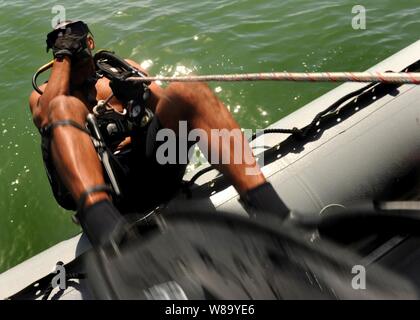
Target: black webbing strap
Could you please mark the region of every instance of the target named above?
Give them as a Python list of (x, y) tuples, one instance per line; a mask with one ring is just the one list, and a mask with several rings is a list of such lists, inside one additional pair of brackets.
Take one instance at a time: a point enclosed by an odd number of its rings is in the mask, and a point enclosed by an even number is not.
[(90, 194), (100, 192), (105, 192), (109, 194), (113, 194), (113, 190), (110, 186), (106, 185), (98, 185), (86, 189), (81, 195), (78, 202), (78, 210), (76, 211), (80, 212), (83, 209), (87, 198)]
[(45, 126), (40, 129), (41, 136), (42, 135), (51, 135), (53, 130), (57, 127), (62, 126), (71, 126), (89, 135), (90, 136), (91, 134), (88, 129), (84, 127), (77, 122), (73, 120), (69, 119), (64, 119), (66, 120), (59, 120)]

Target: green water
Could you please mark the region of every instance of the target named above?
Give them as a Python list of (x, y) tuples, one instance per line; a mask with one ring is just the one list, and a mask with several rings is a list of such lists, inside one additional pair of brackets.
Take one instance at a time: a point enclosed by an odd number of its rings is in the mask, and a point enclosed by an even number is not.
[[(242, 0), (150, 0), (117, 2), (107, 0), (95, 1), (80, 1), (75, 4), (65, 4), (68, 19), (83, 19), (89, 23), (99, 48), (110, 48), (125, 57), (151, 65), (149, 73), (167, 75), (192, 71), (198, 74), (277, 71), (322, 71), (363, 70), (418, 39), (420, 6), (420, 1), (362, 1), (367, 10), (367, 30), (353, 30), (351, 25), (353, 1), (266, 0), (262, 1)], [(45, 51), (45, 35), (55, 14), (50, 12), (56, 1), (18, 1), (2, 0), (0, 4), (0, 99), (0, 211), (0, 272), (5, 270), (60, 241), (75, 235), (80, 230), (71, 223), (69, 213), (59, 208), (53, 200), (41, 160), (39, 137), (32, 124), (26, 101), (31, 90), (30, 79), (35, 69), (51, 58)], [(250, 83), (212, 84), (222, 100), (228, 105), (241, 126), (248, 128), (262, 128), (305, 104), (333, 87), (329, 84)]]

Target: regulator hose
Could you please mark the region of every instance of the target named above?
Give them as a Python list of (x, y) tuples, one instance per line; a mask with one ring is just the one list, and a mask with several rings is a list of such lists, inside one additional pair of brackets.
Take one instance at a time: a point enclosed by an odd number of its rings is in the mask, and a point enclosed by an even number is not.
[(43, 92), (38, 86), (36, 81), (37, 81), (38, 76), (44, 72), (49, 69), (53, 66), (54, 60), (53, 60), (48, 63), (40, 67), (34, 74), (32, 78), (32, 85), (33, 89), (39, 93), (41, 96), (43, 93)]

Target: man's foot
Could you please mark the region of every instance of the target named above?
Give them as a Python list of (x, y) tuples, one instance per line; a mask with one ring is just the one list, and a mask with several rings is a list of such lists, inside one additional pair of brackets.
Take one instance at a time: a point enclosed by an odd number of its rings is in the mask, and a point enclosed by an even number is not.
[(241, 197), (240, 201), (249, 214), (258, 218), (260, 214), (270, 214), (282, 220), (286, 219), (290, 211), (284, 203), (280, 198), (269, 181), (262, 184), (254, 188), (249, 190)]
[(109, 242), (114, 233), (124, 222), (124, 218), (109, 200), (103, 200), (91, 205), (80, 209), (77, 215), (78, 220), (87, 236), (93, 246), (102, 246)]

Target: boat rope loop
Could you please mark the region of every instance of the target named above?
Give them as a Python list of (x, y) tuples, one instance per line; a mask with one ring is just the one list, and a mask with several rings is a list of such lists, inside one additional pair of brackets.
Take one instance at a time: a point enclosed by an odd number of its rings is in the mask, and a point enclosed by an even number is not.
[[(342, 97), (327, 108), (317, 114), (310, 123), (306, 126), (302, 128), (297, 128), (295, 127), (291, 129), (275, 128), (268, 128), (253, 134), (249, 140), (250, 142), (254, 140), (258, 137), (265, 134), (277, 133), (282, 134), (288, 134), (295, 137), (297, 139), (301, 140), (308, 137), (316, 128), (319, 128), (319, 124), (323, 117), (330, 113), (337, 111), (342, 104), (350, 99), (355, 98), (355, 99), (363, 93), (371, 89), (377, 84), (371, 83)], [(191, 188), (200, 177), (216, 168), (211, 166), (201, 170), (194, 175), (189, 181), (185, 181), (183, 185), (183, 191), (190, 199), (192, 195)]]
[(308, 134), (312, 132), (315, 127), (318, 127), (319, 123), (323, 116), (329, 113), (334, 111), (341, 105), (346, 101), (357, 96), (358, 96), (367, 90), (371, 89), (375, 84), (370, 84), (348, 94), (344, 96), (338, 100), (330, 106), (317, 114), (310, 123), (310, 124), (305, 127), (301, 129), (296, 128), (290, 129), (283, 129), (271, 128), (263, 130), (253, 135), (250, 140), (251, 141), (255, 140), (259, 136), (264, 134), (275, 133), (284, 133), (293, 135), (297, 138), (307, 138)]

